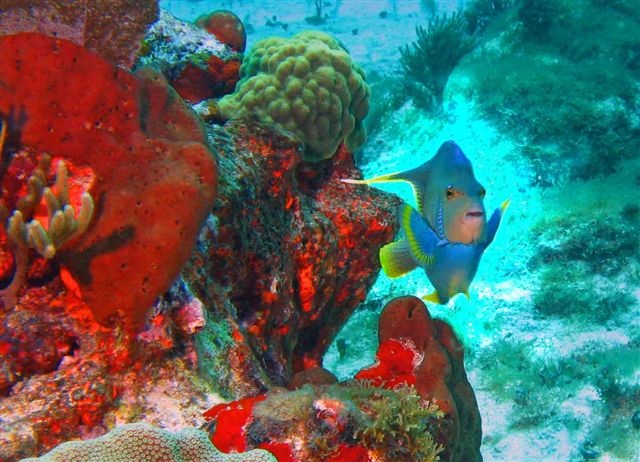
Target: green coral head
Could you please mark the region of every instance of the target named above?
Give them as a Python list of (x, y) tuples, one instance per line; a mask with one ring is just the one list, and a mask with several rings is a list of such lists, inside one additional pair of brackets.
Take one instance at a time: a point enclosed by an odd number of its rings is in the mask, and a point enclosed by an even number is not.
[(273, 125), (282, 130), (291, 133), (305, 145), (303, 160), (318, 161), (332, 157), (341, 142), (345, 141), (348, 149), (353, 152), (366, 141), (366, 132), (362, 122), (368, 113), (370, 92), (366, 83), (364, 70), (354, 62), (341, 42), (327, 34), (314, 31), (304, 31), (290, 38), (270, 37), (257, 42), (246, 56), (240, 69), (240, 80), (236, 87), (236, 92), (221, 99), (219, 106), (224, 118), (234, 118), (251, 114), (267, 125)]

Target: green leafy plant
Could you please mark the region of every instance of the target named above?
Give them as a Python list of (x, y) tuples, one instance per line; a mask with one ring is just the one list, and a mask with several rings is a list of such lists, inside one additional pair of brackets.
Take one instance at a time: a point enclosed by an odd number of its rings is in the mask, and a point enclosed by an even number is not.
[(394, 458), (413, 457), (417, 460), (427, 462), (439, 460), (438, 455), (444, 448), (434, 442), (432, 434), (436, 429), (436, 421), (445, 415), (434, 403), (423, 403), (414, 387), (403, 387), (391, 392), (381, 393), (379, 399), (371, 400), (369, 407), (365, 412), (368, 416), (361, 431), (365, 445), (369, 447), (393, 447), (394, 451), (389, 451), (389, 455)]
[(406, 92), (413, 98), (417, 105), (429, 110), (436, 110), (442, 106), (444, 90), (450, 75), (464, 55), (473, 49), (476, 43), (475, 37), (469, 34), (467, 21), (463, 13), (455, 13), (450, 16), (437, 16), (429, 22), (427, 29), (420, 26), (416, 27), (417, 40), (410, 45), (406, 45), (400, 49), (401, 56), (400, 61), (405, 72), (407, 80), (405, 87)]

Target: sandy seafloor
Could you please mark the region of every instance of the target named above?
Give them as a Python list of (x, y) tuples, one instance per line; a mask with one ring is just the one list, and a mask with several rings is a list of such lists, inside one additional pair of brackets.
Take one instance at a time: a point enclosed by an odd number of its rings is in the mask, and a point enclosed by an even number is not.
[[(539, 282), (537, 274), (529, 272), (527, 264), (536, 247), (528, 230), (545, 214), (561, 214), (566, 208), (588, 209), (593, 200), (601, 204), (637, 201), (637, 190), (621, 190), (614, 185), (631, 183), (627, 177), (640, 170), (638, 159), (626, 162), (619, 174), (588, 183), (576, 182), (543, 189), (531, 185), (532, 173), (519, 154), (523, 140), (511, 139), (480, 117), (468, 90), (469, 80), (458, 70), (451, 77), (445, 95), (445, 114), (437, 120), (406, 104), (383, 122), (384, 128), (364, 145), (364, 158), (376, 160), (361, 166), (366, 177), (411, 168), (430, 158), (444, 140), (454, 139), (474, 164), (477, 179), (488, 189), (485, 203), (488, 214), (507, 198), (512, 199), (495, 242), (487, 249), (472, 287), (469, 301), (460, 295), (445, 306), (430, 306), (431, 314), (450, 321), (466, 346), (466, 369), (477, 396), (483, 423), (483, 456), (485, 461), (507, 461), (640, 460), (640, 431), (633, 429), (629, 418), (617, 419), (606, 406), (589, 376), (592, 368), (563, 381), (560, 369), (556, 383), (549, 384), (548, 413), (544, 410), (525, 426), (522, 418), (532, 413), (526, 407), (542, 404), (508, 399), (496, 392), (496, 379), (481, 367), (481, 357), (495, 345), (526, 345), (522, 353), (534, 364), (563, 364), (560, 359), (605, 357), (627, 350), (633, 359), (618, 380), (636, 385), (640, 382), (640, 302), (640, 286), (634, 289), (636, 304), (603, 325), (566, 318), (546, 318), (533, 312), (532, 293)], [(201, 13), (218, 9), (230, 9), (254, 28), (248, 39), (248, 48), (259, 39), (272, 35), (289, 36), (312, 27), (339, 37), (354, 58), (368, 72), (401, 75), (398, 47), (415, 39), (415, 25), (427, 25), (429, 14), (420, 1), (402, 0), (396, 2), (346, 0), (325, 8), (331, 17), (323, 26), (309, 26), (303, 19), (315, 12), (312, 1), (187, 1), (163, 0), (160, 5), (182, 19), (193, 20)], [(384, 304), (393, 297), (411, 294), (420, 296), (432, 291), (423, 272), (416, 271), (394, 281), (381, 274), (360, 310), (354, 314), (339, 336), (346, 340), (347, 352), (341, 359), (334, 344), (326, 356), (324, 365), (345, 380), (375, 359), (377, 317)], [(410, 186), (395, 184), (381, 186), (413, 204)], [(517, 370), (500, 371), (498, 366), (492, 370), (505, 376), (505, 389), (509, 389), (510, 381), (527, 380), (526, 374), (519, 378)], [(455, 10), (459, 2), (436, 2), (441, 13)], [(287, 29), (264, 25), (273, 16), (287, 25)], [(505, 367), (518, 369), (517, 359), (505, 358)], [(383, 11), (390, 13), (385, 19), (378, 14)]]

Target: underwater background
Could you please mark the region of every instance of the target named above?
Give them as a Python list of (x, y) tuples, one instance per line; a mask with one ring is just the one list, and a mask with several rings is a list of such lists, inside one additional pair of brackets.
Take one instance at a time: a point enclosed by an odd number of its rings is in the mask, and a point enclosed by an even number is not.
[[(431, 316), (448, 322), (464, 347), (464, 365), (482, 421), (482, 461), (640, 461), (640, 32), (640, 9), (637, 0), (557, 0), (253, 1), (161, 0), (159, 7), (182, 21), (193, 22), (202, 15), (221, 9), (232, 11), (245, 23), (247, 52), (262, 39), (274, 36), (289, 38), (309, 29), (332, 35), (364, 72), (369, 89), (367, 117), (361, 122), (368, 135), (353, 154), (364, 179), (417, 167), (433, 156), (444, 141), (455, 140), (472, 163), (477, 180), (486, 188), (485, 204), (488, 212), (510, 199), (496, 237), (483, 256), (467, 297), (459, 294), (445, 305), (426, 303)], [(381, 271), (371, 276), (371, 286), (347, 320), (331, 313), (336, 332), (323, 328), (335, 335), (322, 357), (321, 365), (344, 382), (377, 360), (379, 315), (390, 300), (409, 295), (424, 297), (433, 289), (422, 269), (392, 280)], [(235, 212), (263, 207), (259, 192), (243, 201), (252, 174), (241, 169), (228, 186), (218, 186), (229, 198), (223, 205), (234, 213), (194, 211), (203, 221), (208, 244), (198, 234), (198, 251), (182, 278), (193, 282), (205, 268), (238, 277), (231, 268), (199, 263), (212, 253), (209, 248), (230, 238), (219, 222), (236, 220)], [(364, 196), (363, 190), (380, 189), (416, 206), (411, 186), (400, 182), (366, 186), (348, 185), (354, 206), (367, 207), (374, 218), (378, 205), (388, 236), (397, 204), (385, 196)], [(187, 408), (176, 411), (160, 389), (146, 399), (173, 417), (153, 421), (171, 428), (200, 424), (195, 414), (221, 402), (204, 384)], [(178, 349), (175, 343), (192, 334), (172, 335), (170, 348), (155, 345), (164, 334), (146, 329), (152, 357), (204, 355), (214, 366), (230, 343), (190, 340)], [(230, 153), (237, 139), (254, 139), (237, 128), (232, 141), (216, 128), (209, 128), (208, 136)], [(146, 415), (129, 401), (127, 414), (109, 413), (105, 429)], [(154, 312), (183, 304), (172, 301), (191, 298), (175, 285)], [(13, 425), (22, 411), (6, 400), (0, 422)], [(210, 126), (222, 125), (215, 110), (201, 105), (195, 108)], [(250, 309), (241, 303), (244, 292), (225, 291), (241, 316)], [(218, 177), (235, 162), (231, 156), (219, 165)], [(431, 45), (432, 68), (419, 51)], [(181, 366), (157, 380), (170, 382)], [(266, 241), (273, 239), (268, 222), (262, 229)], [(278, 369), (276, 354), (262, 361)], [(284, 140), (264, 144), (286, 150)], [(188, 102), (199, 103), (193, 93), (181, 94)], [(235, 330), (217, 336), (233, 342)], [(297, 180), (311, 184), (319, 180), (311, 175)], [(39, 455), (19, 451), (3, 457)], [(318, 201), (329, 201), (335, 196), (318, 194)], [(126, 356), (113, 341), (113, 354)], [(214, 368), (203, 374), (218, 381)], [(238, 383), (225, 375), (225, 385)], [(191, 288), (207, 307), (207, 299)], [(83, 438), (103, 433), (86, 431)], [(80, 419), (86, 428), (96, 423)], [(332, 460), (362, 460), (355, 456)], [(313, 334), (301, 329), (300, 338)], [(259, 264), (248, 259), (239, 265)], [(282, 282), (274, 277), (272, 289)], [(314, 354), (326, 348), (313, 346)], [(212, 303), (225, 304), (215, 296)], [(11, 136), (5, 146), (13, 148)]]

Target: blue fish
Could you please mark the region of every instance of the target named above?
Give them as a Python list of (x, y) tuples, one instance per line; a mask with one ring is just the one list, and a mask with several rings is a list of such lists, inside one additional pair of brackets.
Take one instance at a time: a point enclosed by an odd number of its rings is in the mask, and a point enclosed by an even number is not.
[(455, 294), (462, 293), (469, 297), (468, 289), (476, 273), (482, 254), (494, 239), (504, 212), (508, 206), (509, 200), (504, 201), (493, 213), (487, 222), (483, 200), (486, 192), (484, 187), (476, 180), (471, 163), (457, 144), (451, 140), (442, 144), (433, 158), (412, 170), (384, 175), (367, 180), (342, 180), (347, 183), (368, 184), (381, 182), (402, 181), (410, 183), (413, 188), (418, 210), (407, 204), (402, 204), (398, 211), (398, 220), (405, 237), (381, 248), (379, 256), (382, 268), (389, 277), (399, 277), (419, 267), (423, 269), (436, 290), (422, 298), (435, 303), (446, 304)]

